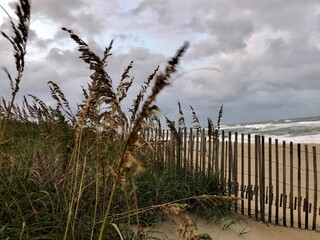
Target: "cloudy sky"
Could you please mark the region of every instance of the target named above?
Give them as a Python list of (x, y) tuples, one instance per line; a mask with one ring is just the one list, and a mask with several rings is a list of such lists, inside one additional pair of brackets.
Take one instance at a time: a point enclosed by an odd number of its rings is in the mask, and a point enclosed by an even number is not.
[[(134, 67), (130, 74), (135, 77), (135, 86), (128, 92), (131, 99), (137, 94), (140, 85), (153, 71), (158, 65), (164, 66), (167, 61), (185, 41), (190, 41), (190, 47), (180, 63), (179, 72), (172, 80), (172, 86), (166, 89), (157, 99), (157, 103), (161, 108), (161, 115), (165, 115), (172, 119), (178, 119), (177, 100), (181, 103), (190, 126), (191, 122), (189, 104), (194, 107), (203, 125), (208, 117), (216, 119), (220, 105), (224, 105), (223, 123), (234, 123), (313, 116), (320, 116), (320, 0), (187, 0), (90, 0), (32, 0), (31, 30), (26, 61), (26, 68), (18, 100), (25, 94), (33, 94), (50, 104), (55, 102), (51, 99), (47, 82), (51, 80), (59, 85), (72, 103), (81, 103), (81, 86), (86, 86), (90, 73), (87, 67), (79, 58), (76, 45), (60, 27), (66, 27), (71, 29), (88, 43), (97, 54), (101, 55), (105, 46), (114, 38), (114, 45), (107, 69), (115, 84), (119, 81), (123, 70), (133, 59)], [(6, 40), (0, 36), (0, 67), (6, 66), (14, 74), (14, 60), (12, 56), (12, 49)], [(0, 72), (0, 96), (8, 97), (10, 93), (9, 82), (4, 73)], [(0, 9), (0, 30), (10, 33), (10, 26), (5, 12)], [(1, 0), (1, 5), (14, 17), (12, 10), (16, 1)], [(132, 105), (129, 99), (125, 104)]]

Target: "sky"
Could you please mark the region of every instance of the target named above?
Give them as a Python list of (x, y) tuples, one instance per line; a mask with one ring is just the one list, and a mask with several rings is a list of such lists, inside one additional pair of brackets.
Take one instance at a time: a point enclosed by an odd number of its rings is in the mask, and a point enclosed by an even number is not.
[[(113, 80), (115, 88), (121, 77), (122, 72), (130, 62), (134, 60), (134, 66), (130, 74), (134, 79), (133, 87), (129, 91), (124, 107), (130, 107), (142, 84), (158, 65), (164, 67), (166, 63), (186, 41), (190, 42), (190, 46), (180, 62), (177, 73), (172, 78), (171, 85), (160, 94), (156, 101), (161, 110), (160, 117), (166, 116), (173, 120), (178, 120), (178, 100), (181, 103), (188, 126), (192, 126), (190, 104), (194, 108), (202, 125), (207, 125), (207, 116), (216, 121), (220, 105), (224, 105), (223, 124), (294, 118), (320, 115), (320, 0), (174, 0), (90, 0), (31, 0), (31, 24), (26, 59), (26, 67), (17, 101), (27, 94), (33, 94), (53, 107), (55, 103), (51, 97), (47, 82), (52, 81), (59, 85), (74, 108), (83, 100), (81, 86), (86, 86), (89, 80), (90, 72), (87, 65), (81, 61), (77, 46), (61, 28), (65, 27), (71, 29), (90, 45), (96, 54), (102, 56), (104, 48), (114, 39), (113, 49), (106, 68)], [(0, 36), (0, 67), (7, 67), (14, 77), (14, 64), (13, 51), (7, 40)], [(10, 85), (5, 73), (0, 71), (0, 96), (9, 99), (10, 93)], [(7, 14), (0, 8), (0, 30), (11, 34)], [(17, 1), (1, 0), (0, 3), (15, 20), (13, 10)]]

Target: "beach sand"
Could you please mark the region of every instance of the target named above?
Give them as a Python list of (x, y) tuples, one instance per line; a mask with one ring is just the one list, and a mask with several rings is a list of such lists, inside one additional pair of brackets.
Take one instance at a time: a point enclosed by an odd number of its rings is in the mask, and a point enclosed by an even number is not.
[[(280, 226), (270, 225), (260, 222), (255, 221), (244, 216), (238, 215), (239, 216), (228, 219), (223, 219), (218, 222), (212, 220), (210, 221), (195, 217), (196, 216), (191, 216), (196, 225), (198, 235), (199, 234), (208, 234), (213, 240), (253, 240), (320, 240), (320, 232), (299, 229)], [(180, 239), (176, 233), (178, 227), (176, 223), (171, 220), (168, 220), (157, 224), (152, 228), (148, 229), (149, 236), (155, 237), (160, 239), (169, 240), (173, 240)]]

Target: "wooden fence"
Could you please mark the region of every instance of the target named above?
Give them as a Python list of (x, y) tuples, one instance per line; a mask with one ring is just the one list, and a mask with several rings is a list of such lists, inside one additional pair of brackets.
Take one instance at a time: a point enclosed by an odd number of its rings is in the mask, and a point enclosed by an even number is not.
[(320, 217), (320, 204), (318, 184), (319, 165), (317, 161), (319, 155), (316, 151), (316, 146), (305, 144), (296, 144), (284, 141), (280, 142), (276, 139), (267, 138), (257, 135), (220, 132), (219, 137), (209, 136), (206, 129), (180, 128), (178, 135), (168, 130), (158, 131), (154, 129), (147, 130), (142, 133), (145, 140), (152, 142), (155, 150), (153, 155), (155, 161), (161, 161), (173, 170), (178, 168), (198, 174), (214, 174), (219, 177), (220, 183), (226, 186), (228, 195), (239, 197), (240, 201), (234, 203), (234, 210), (264, 222), (305, 229), (320, 230), (320, 226), (316, 219)]

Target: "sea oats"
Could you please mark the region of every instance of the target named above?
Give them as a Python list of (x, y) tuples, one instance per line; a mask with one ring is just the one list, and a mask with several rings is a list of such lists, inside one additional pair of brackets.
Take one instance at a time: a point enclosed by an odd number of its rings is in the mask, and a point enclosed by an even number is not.
[(190, 104), (190, 108), (192, 112), (192, 123), (196, 125), (193, 126), (193, 128), (199, 129), (200, 127), (200, 123), (196, 113), (194, 110), (194, 109)]
[(30, 0), (21, 0), (20, 5), (16, 5), (16, 10), (15, 12), (19, 19), (18, 24), (15, 24), (11, 18), (10, 19), (11, 26), (13, 30), (14, 36), (8, 36), (5, 32), (1, 31), (1, 35), (7, 39), (11, 44), (15, 51), (14, 54), (16, 68), (17, 74), (15, 78), (15, 82), (13, 83), (12, 77), (7, 69), (5, 67), (4, 69), (9, 79), (12, 92), (11, 99), (7, 107), (5, 120), (1, 130), (0, 138), (0, 142), (2, 140), (6, 126), (11, 114), (11, 109), (14, 104), (16, 96), (19, 90), (20, 84), (24, 70), (25, 64), (25, 57), (28, 37), (30, 20)]

